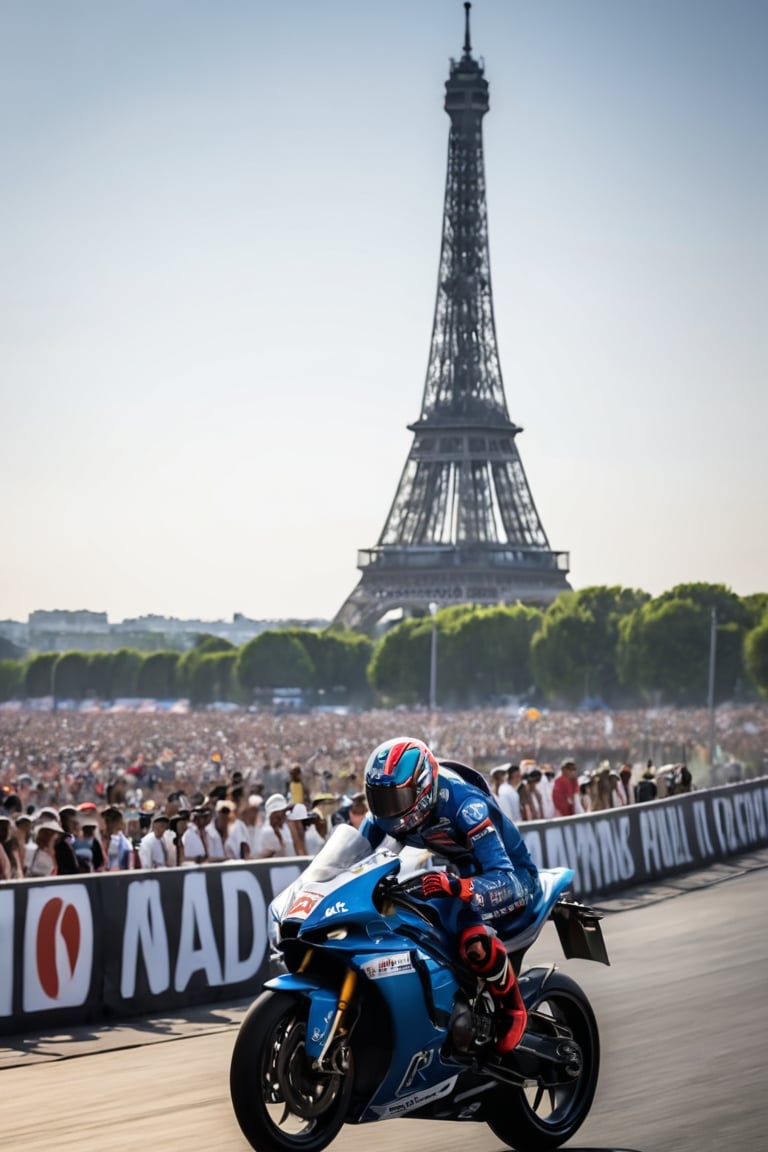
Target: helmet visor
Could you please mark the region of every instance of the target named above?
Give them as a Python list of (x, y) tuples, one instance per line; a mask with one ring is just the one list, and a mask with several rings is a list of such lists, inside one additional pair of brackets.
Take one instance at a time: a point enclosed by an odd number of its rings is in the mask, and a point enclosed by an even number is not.
[(416, 804), (418, 793), (416, 786), (412, 784), (397, 786), (368, 784), (366, 791), (369, 808), (373, 816), (377, 818), (387, 819), (398, 817), (411, 810)]

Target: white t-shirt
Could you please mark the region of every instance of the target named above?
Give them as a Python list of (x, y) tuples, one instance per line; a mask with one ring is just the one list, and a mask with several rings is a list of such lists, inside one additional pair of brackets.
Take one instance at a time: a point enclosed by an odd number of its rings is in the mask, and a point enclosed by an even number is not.
[(260, 855), (265, 856), (292, 856), (294, 851), (292, 838), (288, 829), (281, 829), (282, 841), (278, 837), (271, 824), (265, 826), (262, 831)]
[(152, 830), (145, 834), (140, 843), (139, 850), (139, 856), (142, 868), (147, 869), (154, 869), (167, 867), (170, 863), (170, 858), (163, 838), (158, 838)]
[(521, 819), (521, 809), (519, 795), (516, 788), (512, 784), (507, 781), (503, 781), (499, 787), (497, 798), (500, 808), (505, 815), (516, 823), (519, 823)]
[[(207, 848), (204, 844), (199, 829), (197, 825), (192, 824), (185, 831), (182, 838), (185, 859), (185, 863), (196, 863), (200, 857), (204, 861), (207, 857)], [(206, 826), (205, 832), (207, 840), (208, 830)]]

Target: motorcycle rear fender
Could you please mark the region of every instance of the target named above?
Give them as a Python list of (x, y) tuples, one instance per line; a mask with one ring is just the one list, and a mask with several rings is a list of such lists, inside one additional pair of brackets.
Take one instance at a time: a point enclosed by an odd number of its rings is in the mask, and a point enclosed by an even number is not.
[(551, 917), (554, 921), (565, 957), (592, 960), (606, 965), (610, 964), (600, 924), (602, 914), (579, 903), (559, 900), (552, 912)]

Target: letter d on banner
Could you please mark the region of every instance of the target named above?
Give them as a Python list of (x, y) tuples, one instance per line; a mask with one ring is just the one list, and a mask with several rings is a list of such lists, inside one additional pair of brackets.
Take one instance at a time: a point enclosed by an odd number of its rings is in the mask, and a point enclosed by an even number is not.
[(29, 890), (24, 940), (24, 956), (23, 1011), (33, 1012), (62, 1007), (78, 1006), (85, 1003), (89, 993), (93, 963), (93, 920), (87, 885), (54, 885)]

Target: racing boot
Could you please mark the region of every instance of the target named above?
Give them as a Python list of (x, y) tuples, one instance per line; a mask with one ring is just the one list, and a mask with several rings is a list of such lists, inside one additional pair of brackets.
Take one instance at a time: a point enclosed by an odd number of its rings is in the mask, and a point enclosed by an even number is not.
[(527, 1024), (527, 1013), (509, 957), (494, 931), (481, 924), (462, 931), (459, 941), (460, 956), (470, 970), (485, 981), (496, 1005), (496, 1016), (499, 1027), (496, 1048), (499, 1055), (503, 1055), (513, 1050), (521, 1040)]

